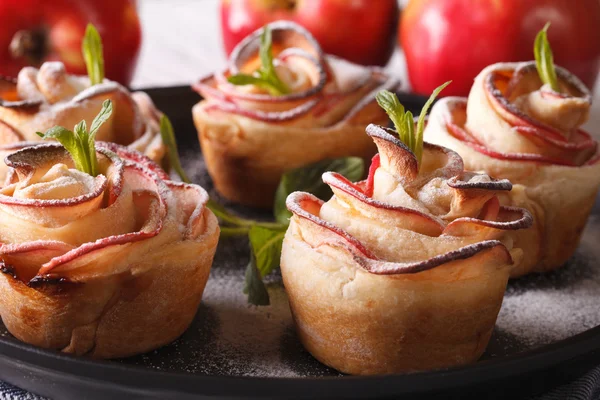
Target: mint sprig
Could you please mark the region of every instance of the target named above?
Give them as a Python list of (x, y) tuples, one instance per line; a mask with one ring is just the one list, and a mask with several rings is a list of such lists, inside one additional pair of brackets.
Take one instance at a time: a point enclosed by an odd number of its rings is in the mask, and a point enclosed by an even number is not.
[(163, 114), (160, 119), (160, 130), (161, 136), (163, 143), (167, 148), (168, 155), (169, 161), (171, 166), (179, 176), (183, 182), (189, 183), (191, 182), (187, 175), (182, 167), (179, 156), (174, 132), (173, 127), (171, 122), (167, 116)]
[[(286, 198), (292, 192), (301, 190), (310, 192), (324, 200), (328, 199), (332, 194), (331, 190), (321, 179), (322, 174), (327, 171), (336, 171), (353, 181), (358, 180), (362, 177), (364, 170), (364, 164), (361, 158), (347, 157), (338, 159), (321, 161), (301, 168), (291, 170), (284, 174), (277, 190), (274, 208), (274, 212), (277, 222), (266, 222), (243, 218), (230, 212), (222, 205), (209, 198), (207, 206), (217, 217), (220, 221), (221, 237), (236, 236), (248, 236), (250, 251), (248, 264), (245, 273), (244, 293), (248, 295), (248, 303), (255, 305), (269, 305), (270, 301), (268, 291), (262, 279), (271, 273), (279, 267), (283, 240), (288, 227), (291, 214), (285, 207)], [(163, 141), (168, 148), (167, 152), (171, 165), (183, 181), (189, 183), (189, 179), (181, 166), (175, 137), (172, 126), (165, 115), (161, 120), (161, 133)]]
[(92, 122), (89, 132), (85, 120), (80, 121), (74, 128), (74, 132), (60, 126), (55, 126), (44, 133), (36, 132), (42, 139), (54, 139), (61, 143), (69, 153), (77, 169), (94, 177), (99, 174), (99, 168), (96, 154), (95, 143), (95, 136), (101, 125), (109, 119), (113, 109), (111, 100), (105, 100), (99, 113)]
[(247, 266), (244, 292), (248, 294), (248, 301), (253, 304), (264, 305), (269, 304), (268, 295), (262, 279), (279, 267), (283, 239), (289, 223), (289, 219), (292, 215), (285, 206), (285, 202), (289, 194), (295, 191), (303, 191), (308, 192), (324, 200), (328, 200), (333, 194), (329, 186), (322, 181), (321, 177), (324, 172), (331, 171), (338, 172), (351, 181), (358, 181), (364, 174), (364, 163), (362, 159), (355, 157), (347, 157), (331, 160), (324, 160), (286, 172), (281, 179), (276, 193), (274, 205), (274, 215), (278, 224), (268, 227), (257, 225), (252, 226), (248, 233), (251, 249), (251, 257), (256, 258)]
[(259, 54), (262, 66), (251, 75), (243, 73), (239, 73), (228, 77), (229, 83), (236, 85), (254, 85), (266, 90), (272, 95), (276, 96), (281, 95), (288, 94), (290, 91), (286, 84), (280, 79), (276, 72), (273, 60), (272, 49), (272, 34), (269, 27), (265, 26), (260, 38), (260, 42)]
[(554, 63), (552, 50), (548, 41), (547, 32), (550, 24), (549, 21), (537, 35), (534, 44), (534, 54), (536, 63), (536, 67), (540, 78), (544, 84), (548, 84), (554, 92), (560, 92), (560, 88), (557, 77)]
[(104, 68), (104, 62), (102, 40), (97, 30), (94, 25), (88, 23), (82, 43), (82, 51), (90, 81), (92, 86), (101, 83), (104, 79), (105, 75)]
[(323, 183), (321, 176), (328, 171), (334, 171), (339, 173), (351, 181), (357, 181), (361, 179), (364, 173), (364, 163), (362, 159), (358, 157), (344, 157), (346, 158), (328, 159), (317, 162), (307, 166), (287, 171), (281, 178), (276, 192), (274, 206), (274, 215), (277, 222), (287, 225), (292, 214), (286, 207), (285, 202), (289, 194), (295, 191), (302, 191), (310, 193), (324, 200), (328, 200), (333, 194), (329, 186)]
[(448, 81), (435, 89), (427, 101), (422, 109), (415, 129), (415, 122), (412, 112), (406, 111), (404, 107), (400, 102), (396, 94), (386, 90), (382, 90), (377, 94), (376, 99), (380, 107), (384, 109), (393, 123), (400, 139), (413, 153), (417, 159), (418, 165), (421, 165), (423, 150), (423, 134), (425, 126), (425, 119), (428, 111), (435, 99), (444, 88), (452, 82)]
[(269, 296), (263, 281), (263, 278), (271, 273), (279, 267), (283, 241), (287, 227), (288, 226), (283, 224), (278, 228), (267, 228), (256, 225), (252, 226), (248, 234), (250, 245), (250, 261), (246, 269), (245, 278), (244, 293), (248, 295), (248, 302), (255, 305), (266, 305), (270, 304)]

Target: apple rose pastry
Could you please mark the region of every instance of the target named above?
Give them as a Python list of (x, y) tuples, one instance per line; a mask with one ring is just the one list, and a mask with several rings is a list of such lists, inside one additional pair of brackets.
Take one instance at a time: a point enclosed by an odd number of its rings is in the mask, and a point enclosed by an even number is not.
[(300, 338), (307, 350), (320, 361), (342, 372), (353, 374), (384, 374), (438, 368), (464, 364), (477, 360), (486, 348), (501, 306), (512, 263), (520, 260), (523, 251), (513, 244), (512, 233), (531, 224), (531, 216), (526, 210), (499, 205), (498, 194), (510, 191), (511, 182), (464, 171), (460, 155), (448, 149), (425, 143), (422, 148), (412, 151), (394, 136), (394, 131), (370, 124), (366, 131), (380, 150), (373, 160), (367, 181), (352, 183), (338, 174), (326, 173), (323, 178), (335, 195), (326, 203), (307, 193), (295, 192), (287, 198), (288, 209), (294, 214), (284, 240), (281, 261), (281, 271)]
[(91, 129), (92, 140), (85, 139), (87, 132), (78, 125), (75, 133), (53, 127), (45, 136), (56, 138), (67, 146), (73, 157), (59, 144), (42, 144), (18, 150), (5, 158), (10, 168), (6, 184), (0, 191), (0, 315), (8, 330), (20, 340), (40, 347), (99, 358), (122, 357), (149, 351), (172, 341), (186, 330), (196, 313), (206, 283), (218, 240), (219, 230), (216, 218), (206, 207), (208, 195), (200, 186), (173, 182), (159, 166), (138, 152), (116, 144), (98, 142), (93, 153), (82, 153), (75, 150), (91, 143), (93, 149), (93, 131), (98, 125), (95, 121)]
[[(115, 111), (111, 119), (104, 124), (97, 133), (96, 140), (121, 144), (143, 153), (158, 163), (166, 152), (161, 139), (158, 121), (161, 115), (148, 95), (142, 92), (131, 93), (122, 85), (104, 78), (100, 39), (94, 28), (90, 26), (84, 39), (84, 55), (90, 58), (88, 66), (89, 76), (78, 76), (67, 74), (64, 65), (59, 62), (45, 62), (39, 69), (32, 67), (23, 68), (16, 79), (0, 77), (0, 154), (6, 154), (19, 146), (19, 142), (39, 141), (36, 130), (46, 131), (54, 126), (73, 126), (81, 119), (91, 120), (106, 98), (111, 100)], [(3, 165), (0, 169), (0, 179), (4, 178), (6, 169)], [(27, 147), (31, 143), (24, 143), (20, 147)]]
[(376, 153), (373, 144), (363, 133), (368, 122), (386, 123), (386, 116), (374, 101), (375, 94), (382, 89), (396, 89), (398, 81), (387, 76), (381, 69), (356, 65), (330, 55), (325, 55), (311, 34), (295, 23), (279, 21), (268, 25), (250, 35), (235, 48), (230, 57), (228, 70), (205, 78), (193, 87), (205, 98), (193, 108), (193, 114), (207, 168), (217, 190), (227, 199), (247, 205), (271, 207), (280, 178), (285, 171), (325, 159), (353, 156), (369, 158)]
[(484, 69), (476, 79), (468, 99), (448, 98), (441, 100), (433, 109), (425, 135), (429, 141), (452, 148), (462, 156), (468, 169), (484, 171), (492, 175), (509, 179), (515, 185), (512, 191), (501, 197), (501, 203), (529, 209), (534, 217), (534, 227), (520, 234), (526, 252), (524, 261), (511, 273), (515, 277), (534, 271), (547, 271), (560, 267), (570, 258), (576, 249), (600, 185), (600, 160), (597, 142), (579, 127), (588, 119), (591, 99), (589, 91), (575, 76), (549, 62), (537, 71), (535, 62), (495, 64)]

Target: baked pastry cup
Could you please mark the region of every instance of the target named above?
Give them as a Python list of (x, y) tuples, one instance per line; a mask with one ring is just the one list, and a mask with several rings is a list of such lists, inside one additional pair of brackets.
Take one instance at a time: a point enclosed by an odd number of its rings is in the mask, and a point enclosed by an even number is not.
[(513, 190), (500, 198), (503, 204), (527, 208), (534, 216), (534, 227), (519, 234), (519, 240), (527, 243), (524, 261), (512, 271), (512, 276), (518, 276), (532, 272), (543, 272), (560, 267), (572, 256), (579, 243), (580, 237), (596, 198), (600, 181), (600, 155), (597, 142), (579, 127), (587, 120), (591, 101), (589, 90), (575, 77), (563, 68), (555, 67), (562, 93), (554, 92), (540, 81), (534, 62), (495, 64), (484, 69), (476, 79), (468, 98), (446, 98), (439, 101), (433, 108), (425, 134), (425, 140), (455, 149), (461, 155), (467, 169), (487, 172), (491, 175), (509, 179), (514, 185)]
[[(91, 86), (88, 76), (78, 76), (67, 74), (64, 65), (59, 62), (45, 62), (40, 68), (26, 67), (21, 70), (17, 79), (0, 78), (0, 155), (4, 156), (18, 148), (32, 145), (24, 142), (37, 142), (41, 140), (35, 131), (45, 131), (55, 126), (73, 126), (83, 119), (91, 121), (105, 99), (112, 100), (114, 110), (113, 115), (97, 132), (97, 140), (121, 144), (143, 153), (155, 161), (160, 163), (165, 153), (165, 148), (161, 140), (159, 122), (161, 114), (155, 107), (149, 96), (142, 92), (131, 93), (123, 86), (115, 82), (105, 79), (102, 83)], [(7, 168), (0, 161), (0, 182), (4, 179)]]
[(60, 144), (42, 144), (16, 151), (5, 158), (10, 168), (6, 184), (0, 191), (0, 315), (9, 332), (22, 341), (45, 348), (99, 358), (125, 357), (157, 348), (174, 340), (186, 330), (196, 313), (209, 274), (219, 235), (217, 219), (206, 207), (208, 194), (199, 186), (174, 182), (152, 161), (141, 154), (120, 145), (97, 142), (96, 146), (100, 175), (94, 177), (74, 169), (71, 157)]
[(531, 216), (526, 210), (499, 205), (497, 195), (511, 190), (511, 182), (464, 171), (460, 155), (448, 149), (425, 143), (422, 164), (418, 170), (415, 155), (385, 128), (371, 125), (366, 129), (380, 150), (373, 160), (368, 180), (353, 184), (337, 173), (325, 173), (322, 178), (333, 190), (334, 196), (326, 203), (307, 193), (295, 192), (287, 198), (287, 207), (293, 214), (282, 248), (281, 272), (300, 339), (308, 351), (321, 362), (344, 373), (365, 375), (384, 374), (449, 367), (474, 362), (484, 352), (495, 324), (513, 262), (519, 262), (524, 250), (515, 246), (512, 237), (515, 231), (531, 225)]
[(387, 114), (375, 103), (375, 94), (382, 89), (395, 89), (400, 83), (378, 68), (360, 66), (330, 55), (325, 55), (310, 33), (295, 23), (279, 21), (268, 25), (273, 34), (273, 54), (277, 73), (290, 89), (290, 94), (275, 96), (253, 85), (236, 86), (228, 82), (228, 77), (239, 72), (252, 73), (260, 63), (258, 52), (261, 29), (248, 36), (232, 52), (227, 70), (207, 77), (192, 87), (204, 97), (193, 109), (193, 115), (206, 165), (217, 190), (228, 200), (251, 206), (271, 207), (280, 178), (285, 171), (325, 159), (352, 156), (368, 159), (376, 153), (373, 144), (363, 133), (368, 122), (387, 123)]

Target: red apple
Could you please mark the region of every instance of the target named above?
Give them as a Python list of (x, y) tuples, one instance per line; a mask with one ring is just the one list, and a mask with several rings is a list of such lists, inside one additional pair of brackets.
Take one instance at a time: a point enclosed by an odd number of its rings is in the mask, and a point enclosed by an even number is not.
[(452, 84), (444, 91), (444, 95), (467, 95), (475, 77), (484, 67), (497, 62), (525, 61), (534, 59), (533, 46), (535, 36), (547, 21), (551, 23), (548, 33), (556, 64), (564, 67), (582, 79), (587, 86), (593, 88), (600, 66), (600, 1), (592, 0), (412, 0), (403, 12), (399, 33), (399, 39), (405, 53), (410, 83), (415, 92), (428, 95), (443, 82), (453, 80)]
[(313, 34), (326, 53), (333, 54), (353, 62), (365, 65), (385, 65), (393, 53), (399, 12), (397, 0), (225, 0), (221, 0), (221, 27), (225, 53), (230, 54), (236, 44), (252, 32), (270, 22), (278, 20), (290, 20), (302, 25)]
[(141, 31), (134, 0), (0, 0), (0, 74), (15, 77), (21, 68), (28, 65), (39, 66), (43, 61), (58, 60), (63, 62), (69, 72), (76, 74), (86, 74), (86, 69), (81, 50), (81, 44), (88, 22), (95, 25), (103, 40), (105, 64), (105, 74), (107, 78), (126, 84), (130, 82), (136, 64), (141, 42)]

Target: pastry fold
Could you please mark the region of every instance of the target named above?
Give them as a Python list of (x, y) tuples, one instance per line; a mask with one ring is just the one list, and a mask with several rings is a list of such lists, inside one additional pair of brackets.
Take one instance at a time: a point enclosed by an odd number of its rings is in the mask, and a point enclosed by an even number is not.
[(219, 229), (216, 217), (206, 208), (207, 194), (200, 186), (173, 182), (159, 166), (140, 153), (116, 144), (96, 142), (100, 174), (94, 177), (74, 169), (73, 162), (66, 150), (59, 144), (42, 144), (17, 151), (6, 157), (9, 171), (6, 183), (0, 190), (0, 314), (9, 332), (22, 341), (41, 347), (100, 358), (123, 357), (148, 351), (169, 343), (185, 331), (195, 315), (207, 280), (218, 240)]
[(369, 125), (367, 131), (378, 147), (380, 153), (374, 157), (367, 180), (353, 184), (337, 173), (324, 173), (323, 178), (335, 195), (326, 203), (307, 193), (295, 192), (288, 197), (287, 205), (293, 216), (283, 244), (281, 269), (291, 308), (302, 343), (320, 361), (342, 372), (353, 374), (384, 374), (447, 367), (476, 361), (486, 348), (499, 311), (512, 264), (522, 258), (522, 248), (516, 247), (512, 237), (515, 231), (530, 226), (532, 217), (526, 210), (498, 205), (498, 195), (512, 190), (510, 182), (464, 171), (461, 157), (451, 150), (425, 143), (422, 165), (418, 168), (415, 155), (385, 128)]
[(512, 277), (534, 272), (543, 272), (561, 267), (575, 252), (600, 185), (600, 154), (597, 142), (580, 127), (587, 120), (591, 102), (590, 91), (573, 75), (558, 66), (557, 71), (561, 92), (555, 92), (541, 82), (533, 62), (496, 64), (485, 68), (476, 79), (468, 98), (444, 98), (433, 107), (425, 133), (425, 140), (451, 148), (461, 154), (467, 169), (487, 172), (491, 175), (509, 179), (514, 185), (513, 190), (500, 198), (502, 204), (527, 208), (534, 215), (534, 226), (518, 234), (525, 251), (525, 258), (512, 272)]
[(207, 167), (218, 191), (229, 200), (252, 206), (271, 207), (280, 177), (285, 171), (325, 159), (356, 155), (368, 159), (375, 154), (375, 148), (364, 132), (367, 122), (386, 123), (387, 115), (376, 105), (375, 96), (380, 89), (394, 90), (400, 83), (378, 68), (360, 66), (330, 55), (325, 55), (310, 33), (294, 23), (280, 21), (269, 25), (273, 36), (273, 55), (277, 74), (291, 90), (290, 94), (275, 96), (253, 85), (237, 86), (230, 84), (226, 78), (239, 72), (251, 74), (259, 67), (258, 44), (261, 31), (256, 31), (239, 44), (230, 56), (228, 70), (203, 79), (193, 87), (205, 98), (193, 108), (193, 115)]
[[(16, 80), (0, 77), (0, 156), (3, 157), (17, 148), (29, 147), (32, 143), (21, 142), (37, 142), (41, 140), (36, 134), (37, 130), (43, 132), (55, 126), (72, 127), (82, 120), (91, 121), (95, 116), (96, 110), (100, 109), (104, 100), (110, 99), (113, 104), (113, 115), (97, 132), (97, 140), (121, 144), (143, 153), (155, 161), (160, 163), (165, 153), (165, 148), (161, 140), (159, 122), (161, 114), (156, 108), (148, 95), (142, 92), (130, 92), (120, 84), (105, 79), (102, 83), (91, 86), (88, 76), (78, 76), (67, 74), (64, 65), (59, 62), (46, 62), (38, 69), (31, 67), (22, 68)], [(6, 172), (6, 166), (0, 162), (0, 180), (4, 179)]]

